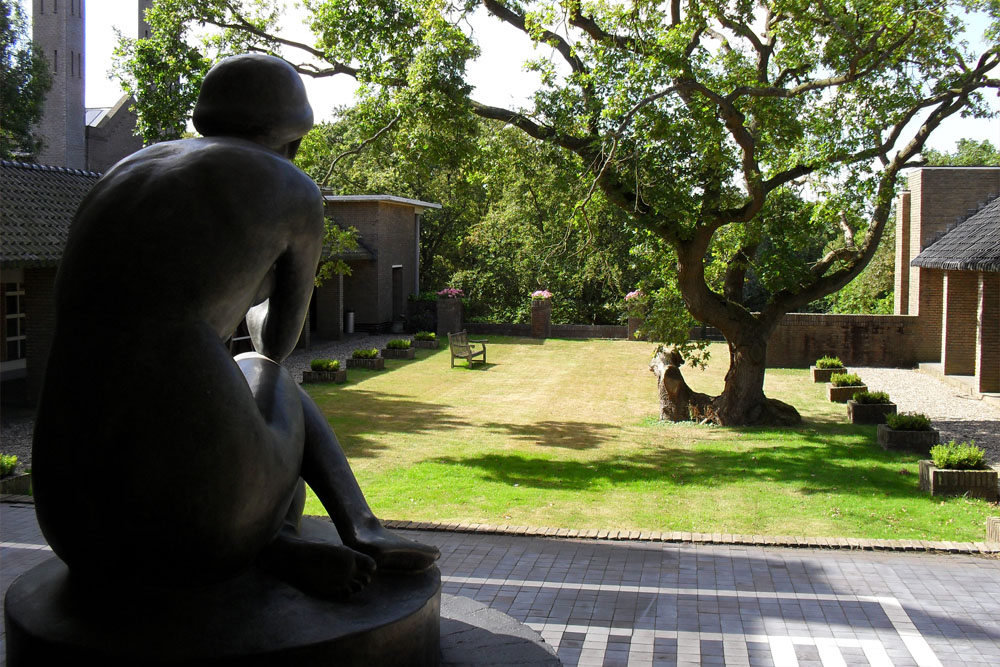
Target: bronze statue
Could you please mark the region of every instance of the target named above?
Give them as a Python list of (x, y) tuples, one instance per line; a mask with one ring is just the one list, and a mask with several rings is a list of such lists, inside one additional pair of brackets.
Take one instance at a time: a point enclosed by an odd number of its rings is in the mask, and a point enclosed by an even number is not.
[[(57, 280), (57, 323), (35, 428), (33, 475), (38, 520), (46, 539), (74, 576), (166, 587), (193, 586), (225, 579), (256, 563), (312, 595), (335, 598), (363, 588), (376, 568), (423, 571), (439, 556), (436, 548), (411, 542), (384, 529), (367, 504), (335, 436), (321, 412), (280, 364), (296, 344), (306, 315), (323, 238), (323, 203), (317, 186), (291, 162), (313, 116), (298, 74), (285, 61), (267, 55), (246, 55), (223, 60), (207, 74), (194, 114), (194, 124), (204, 137), (154, 144), (117, 163), (95, 186), (77, 211)], [(301, 527), (305, 480), (315, 491), (334, 522)], [(223, 343), (246, 314), (256, 352), (231, 359)]]

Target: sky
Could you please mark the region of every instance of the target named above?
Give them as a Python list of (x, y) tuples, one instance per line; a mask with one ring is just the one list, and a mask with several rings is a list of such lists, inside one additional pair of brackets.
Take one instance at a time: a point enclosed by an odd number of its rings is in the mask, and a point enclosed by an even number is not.
[[(469, 66), (469, 79), (476, 87), (474, 98), (486, 104), (516, 107), (526, 103), (538, 82), (537, 74), (521, 71), (520, 63), (533, 56), (534, 48), (529, 39), (512, 29), (506, 29), (483, 15), (471, 17), (484, 56)], [(86, 5), (86, 105), (90, 107), (113, 106), (123, 93), (117, 83), (109, 79), (111, 56), (116, 43), (114, 27), (118, 27), (126, 37), (137, 37), (137, 0), (90, 0)], [(1000, 119), (966, 119), (951, 117), (932, 134), (927, 147), (950, 153), (960, 138), (987, 139), (1000, 146)], [(347, 75), (319, 80), (303, 77), (317, 120), (330, 120), (334, 106), (351, 104), (356, 84)], [(282, 35), (309, 43), (311, 35), (306, 27), (291, 19), (283, 28)], [(984, 24), (972, 23), (969, 40), (981, 34)], [(994, 93), (987, 93), (992, 108), (1000, 110), (1000, 98)]]

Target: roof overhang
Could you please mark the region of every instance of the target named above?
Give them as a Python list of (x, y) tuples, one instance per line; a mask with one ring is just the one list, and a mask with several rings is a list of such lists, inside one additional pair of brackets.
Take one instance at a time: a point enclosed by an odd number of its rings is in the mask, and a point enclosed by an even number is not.
[(393, 205), (408, 206), (414, 208), (415, 213), (421, 213), (426, 209), (442, 209), (442, 204), (389, 195), (376, 194), (374, 195), (324, 195), (324, 201), (332, 203), (384, 203)]

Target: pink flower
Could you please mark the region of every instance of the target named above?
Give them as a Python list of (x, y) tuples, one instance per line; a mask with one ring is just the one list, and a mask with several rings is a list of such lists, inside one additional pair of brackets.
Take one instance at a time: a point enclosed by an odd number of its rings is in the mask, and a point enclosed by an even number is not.
[(630, 301), (641, 298), (643, 296), (643, 292), (637, 289), (625, 295), (625, 301)]
[(531, 298), (534, 300), (549, 299), (553, 297), (553, 293), (547, 290), (537, 290), (531, 294)]
[(449, 298), (459, 298), (464, 297), (464, 293), (462, 289), (458, 288), (451, 288), (449, 287), (437, 292), (438, 296)]

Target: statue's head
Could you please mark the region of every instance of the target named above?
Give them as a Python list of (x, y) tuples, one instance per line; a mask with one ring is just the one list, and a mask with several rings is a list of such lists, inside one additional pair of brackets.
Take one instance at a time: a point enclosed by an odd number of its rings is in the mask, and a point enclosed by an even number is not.
[(227, 58), (215, 64), (205, 77), (193, 114), (194, 127), (204, 136), (226, 136), (243, 138), (276, 149), (301, 139), (313, 125), (313, 115), (304, 86), (297, 72), (286, 62), (276, 57), (259, 54), (247, 54)]

